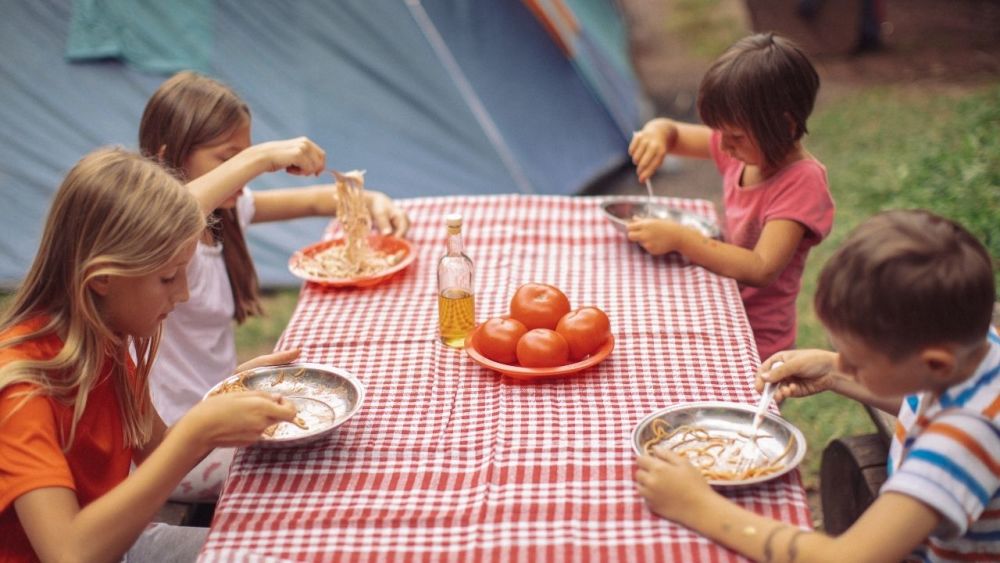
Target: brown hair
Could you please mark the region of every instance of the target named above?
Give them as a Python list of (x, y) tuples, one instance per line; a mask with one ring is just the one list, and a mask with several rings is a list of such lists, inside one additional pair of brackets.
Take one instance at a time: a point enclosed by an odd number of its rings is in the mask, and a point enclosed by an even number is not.
[[(140, 123), (139, 144), (144, 154), (158, 159), (167, 167), (179, 172), (181, 179), (187, 180), (186, 162), (194, 150), (232, 131), (250, 118), (249, 106), (231, 89), (217, 80), (185, 70), (173, 76), (162, 84), (147, 103)], [(234, 317), (240, 324), (249, 316), (261, 313), (258, 278), (235, 209), (219, 209), (213, 212), (213, 237), (222, 244), (224, 260), (235, 305)]]
[(697, 105), (699, 114), (703, 122), (710, 127), (736, 126), (746, 131), (762, 152), (768, 166), (775, 167), (780, 165), (799, 139), (807, 132), (806, 122), (812, 111), (820, 83), (818, 74), (804, 53), (790, 40), (771, 33), (751, 35), (738, 41), (716, 60), (703, 77), (699, 89)]
[(984, 338), (989, 329), (996, 294), (990, 256), (984, 246), (963, 227), (949, 220), (922, 210), (896, 210), (875, 215), (854, 230), (826, 264), (821, 272), (814, 302), (816, 313), (827, 328), (864, 339), (893, 359), (900, 359), (926, 346), (945, 343), (972, 344)]
[[(10, 306), (0, 317), (0, 333), (42, 315), (48, 321), (35, 331), (0, 342), (2, 349), (55, 334), (63, 341), (59, 353), (47, 360), (29, 359), (13, 361), (0, 367), (0, 390), (23, 381), (35, 385), (39, 391), (25, 395), (25, 399), (41, 393), (74, 407), (69, 436), (63, 436), (63, 447), (68, 450), (74, 439), (77, 424), (86, 407), (87, 399), (109, 357), (114, 360), (111, 376), (118, 396), (126, 443), (139, 448), (149, 440), (154, 414), (149, 395), (148, 376), (160, 338), (159, 330), (152, 338), (115, 334), (103, 317), (89, 282), (99, 276), (146, 276), (170, 262), (186, 243), (193, 242), (205, 228), (205, 220), (194, 197), (178, 180), (153, 161), (120, 149), (100, 149), (84, 157), (71, 169), (56, 194), (45, 225), (37, 256)], [(129, 381), (126, 370), (130, 347), (135, 351), (136, 381)]]

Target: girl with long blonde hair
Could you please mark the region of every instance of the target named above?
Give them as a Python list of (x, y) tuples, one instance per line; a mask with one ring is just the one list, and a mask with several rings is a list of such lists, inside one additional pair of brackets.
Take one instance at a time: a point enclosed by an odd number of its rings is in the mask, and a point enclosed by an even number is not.
[[(116, 561), (135, 544), (135, 548), (193, 557), (204, 538), (205, 529), (144, 529), (182, 477), (212, 448), (253, 443), (270, 424), (294, 418), (295, 409), (280, 398), (260, 392), (214, 397), (198, 404), (168, 431), (150, 402), (149, 373), (159, 345), (161, 321), (188, 296), (186, 268), (206, 223), (204, 213), (190, 191), (155, 162), (119, 149), (100, 149), (83, 158), (71, 169), (54, 198), (35, 261), (8, 308), (0, 315), (0, 534), (4, 561), (57, 560)], [(205, 199), (221, 199), (228, 194), (216, 186), (194, 186)], [(133, 461), (139, 466), (129, 475)]]

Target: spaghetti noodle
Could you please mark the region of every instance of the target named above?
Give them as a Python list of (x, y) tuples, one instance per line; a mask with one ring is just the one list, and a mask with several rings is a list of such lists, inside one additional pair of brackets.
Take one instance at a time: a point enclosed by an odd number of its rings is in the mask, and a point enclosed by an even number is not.
[(706, 479), (717, 481), (739, 481), (774, 474), (785, 468), (783, 461), (792, 452), (795, 445), (795, 437), (791, 436), (783, 452), (772, 458), (763, 453), (759, 462), (747, 465), (743, 453), (745, 447), (759, 447), (754, 443), (763, 436), (737, 433), (737, 437), (712, 432), (696, 426), (684, 425), (673, 428), (661, 419), (655, 419), (650, 425), (653, 436), (642, 444), (642, 451), (649, 454), (660, 448), (666, 448), (684, 457), (701, 472)]
[(371, 248), (368, 243), (367, 237), (371, 227), (371, 220), (363, 187), (363, 179), (364, 171), (353, 171), (342, 174), (333, 170), (336, 181), (336, 217), (344, 233), (343, 244), (331, 246), (310, 256), (302, 254), (298, 266), (305, 275), (338, 279), (372, 276), (398, 263), (404, 258), (405, 252), (401, 250), (394, 253), (387, 253)]

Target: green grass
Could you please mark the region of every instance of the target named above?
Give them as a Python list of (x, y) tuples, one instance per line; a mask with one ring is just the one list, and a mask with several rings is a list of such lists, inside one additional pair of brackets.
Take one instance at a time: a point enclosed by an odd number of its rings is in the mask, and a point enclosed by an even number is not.
[(241, 325), (237, 326), (235, 335), (239, 364), (260, 355), (272, 352), (277, 341), (292, 315), (298, 298), (299, 287), (265, 291), (262, 296), (262, 301), (265, 315), (258, 317), (252, 317)]
[[(828, 348), (826, 338), (811, 305), (819, 270), (847, 233), (872, 214), (891, 208), (926, 208), (960, 222), (986, 243), (993, 257), (1000, 257), (1000, 235), (995, 227), (1000, 217), (1000, 136), (1000, 83), (971, 90), (937, 90), (903, 86), (863, 89), (829, 103), (811, 118), (808, 148), (826, 165), (837, 208), (835, 228), (830, 237), (810, 254), (798, 302), (799, 324), (798, 346)], [(802, 471), (807, 488), (817, 488), (820, 454), (829, 441), (840, 436), (870, 433), (874, 428), (858, 404), (830, 393), (784, 403), (782, 413), (805, 433), (810, 451)]]
[(734, 43), (748, 33), (737, 3), (717, 0), (676, 0), (672, 3), (666, 26), (667, 33), (677, 37), (683, 37), (687, 53), (708, 62), (712, 61)]

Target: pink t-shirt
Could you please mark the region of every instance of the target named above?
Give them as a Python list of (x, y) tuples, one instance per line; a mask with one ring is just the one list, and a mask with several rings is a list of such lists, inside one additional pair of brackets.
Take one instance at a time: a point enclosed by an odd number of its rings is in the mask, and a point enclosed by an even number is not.
[(749, 187), (740, 187), (745, 164), (729, 156), (720, 148), (721, 134), (713, 131), (710, 145), (712, 155), (723, 178), (726, 241), (744, 248), (754, 249), (765, 224), (776, 219), (795, 221), (805, 227), (806, 232), (789, 263), (774, 282), (768, 286), (760, 288), (741, 286), (741, 295), (761, 359), (766, 359), (776, 352), (794, 347), (796, 332), (796, 300), (806, 259), (811, 248), (822, 241), (831, 231), (834, 215), (834, 205), (829, 189), (825, 166), (813, 159), (805, 159), (794, 162), (763, 182)]

